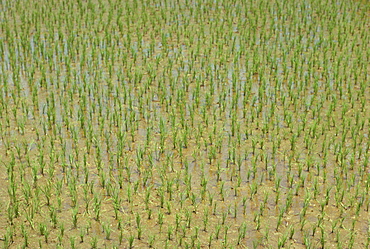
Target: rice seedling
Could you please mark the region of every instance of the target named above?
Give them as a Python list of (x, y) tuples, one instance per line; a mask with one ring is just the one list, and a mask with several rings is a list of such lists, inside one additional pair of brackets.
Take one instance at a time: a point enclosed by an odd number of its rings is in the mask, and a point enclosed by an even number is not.
[(97, 237), (92, 237), (92, 239), (90, 243), (91, 248), (97, 248), (97, 244), (98, 240), (97, 242)]

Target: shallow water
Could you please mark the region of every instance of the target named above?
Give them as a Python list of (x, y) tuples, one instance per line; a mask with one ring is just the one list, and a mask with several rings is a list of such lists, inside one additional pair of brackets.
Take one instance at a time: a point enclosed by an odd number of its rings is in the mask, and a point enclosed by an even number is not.
[[(0, 216), (0, 237), (5, 238), (4, 247), (23, 247), (27, 238), (28, 246), (72, 247), (73, 239), (76, 247), (91, 248), (96, 237), (98, 247), (129, 247), (129, 237), (134, 236), (135, 247), (170, 247), (235, 247), (248, 248), (281, 247), (286, 236), (285, 247), (300, 248), (339, 247), (365, 248), (369, 225), (366, 214), (369, 208), (368, 183), (369, 90), (366, 57), (368, 5), (350, 3), (345, 17), (331, 14), (344, 11), (343, 6), (315, 0), (308, 3), (268, 2), (234, 2), (239, 8), (230, 8), (229, 3), (181, 1), (177, 4), (151, 1), (145, 11), (140, 3), (128, 2), (125, 9), (117, 3), (43, 3), (37, 6), (10, 4), (1, 15), (5, 18), (1, 61), (0, 144), (1, 165), (0, 206), (4, 210)], [(40, 19), (30, 18), (29, 24), (20, 21), (35, 14), (42, 5), (45, 10), (56, 7), (56, 12), (45, 11)], [(46, 239), (39, 229), (45, 224), (51, 235)], [(48, 206), (46, 195), (50, 183), (52, 188)], [(57, 182), (63, 187), (58, 195)], [(55, 223), (52, 210), (57, 210)], [(73, 224), (75, 211), (78, 223)], [(16, 186), (14, 195), (11, 186)]]

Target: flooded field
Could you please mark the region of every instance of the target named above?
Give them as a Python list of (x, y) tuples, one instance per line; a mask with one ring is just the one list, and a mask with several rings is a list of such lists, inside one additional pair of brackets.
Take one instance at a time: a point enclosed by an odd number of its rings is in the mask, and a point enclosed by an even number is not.
[(0, 5), (0, 243), (3, 248), (335, 248), (369, 248), (370, 239), (369, 200), (370, 174), (370, 76), (369, 2), (337, 0), (280, 1), (228, 0), (224, 1), (158, 0), (137, 1), (95, 0), (9, 1), (3, 0)]

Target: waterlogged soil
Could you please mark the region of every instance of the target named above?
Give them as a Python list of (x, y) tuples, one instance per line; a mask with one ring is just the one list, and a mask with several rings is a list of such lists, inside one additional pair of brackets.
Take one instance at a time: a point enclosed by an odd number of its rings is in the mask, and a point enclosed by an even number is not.
[(147, 1), (145, 5), (136, 1), (119, 2), (113, 1), (62, 2), (56, 1), (14, 3), (6, 1), (1, 10), (1, 36), (0, 167), (0, 237), (4, 248), (74, 248), (148, 248), (365, 248), (369, 242), (369, 119), (369, 26), (369, 4), (361, 1), (285, 1), (204, 1)]

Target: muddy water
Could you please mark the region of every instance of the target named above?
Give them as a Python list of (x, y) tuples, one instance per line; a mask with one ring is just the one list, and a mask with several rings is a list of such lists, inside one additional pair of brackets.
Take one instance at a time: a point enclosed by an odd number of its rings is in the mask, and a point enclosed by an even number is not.
[[(116, 247), (129, 247), (129, 237), (134, 238), (133, 245), (138, 248), (237, 247), (258, 248), (271, 247), (312, 248), (329, 247), (364, 248), (368, 237), (368, 155), (369, 107), (368, 66), (366, 58), (368, 5), (357, 3), (346, 7), (313, 1), (309, 3), (251, 2), (201, 3), (182, 1), (178, 4), (149, 2), (144, 11), (141, 3), (129, 2), (124, 8), (117, 3), (91, 2), (78, 4), (44, 3), (37, 6), (6, 4), (1, 19), (6, 32), (2, 33), (1, 87), (1, 135), (0, 145), (2, 166), (0, 192), (2, 212), (0, 216), (0, 234), (6, 247), (66, 247), (91, 248)], [(41, 8), (41, 19), (35, 16)]]

